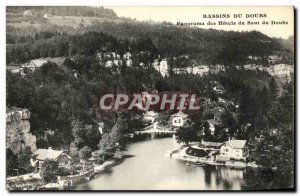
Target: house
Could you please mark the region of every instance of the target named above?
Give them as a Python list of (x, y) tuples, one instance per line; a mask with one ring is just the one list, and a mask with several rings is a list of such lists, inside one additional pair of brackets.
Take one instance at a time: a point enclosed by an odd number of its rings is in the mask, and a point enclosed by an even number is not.
[(229, 139), (230, 140), (226, 142), (221, 146), (220, 150), (220, 154), (216, 156), (216, 161), (221, 162), (225, 162), (233, 159), (234, 160), (245, 160), (248, 155), (247, 140), (243, 140)]
[(147, 121), (151, 121), (151, 123), (154, 123), (158, 115), (156, 112), (152, 111), (148, 111), (144, 114), (143, 119)]
[(125, 60), (127, 60), (131, 59), (131, 54), (128, 52), (126, 52), (123, 56), (124, 61)]
[(133, 65), (133, 61), (131, 59), (127, 59), (129, 60), (126, 60), (126, 66), (131, 67)]
[(274, 64), (283, 59), (281, 58), (283, 57), (279, 57), (278, 55), (270, 55), (267, 57), (267, 61), (271, 64)]
[(214, 135), (216, 127), (217, 126), (219, 125), (219, 122), (214, 119), (211, 119), (207, 120), (207, 121), (211, 135)]
[(154, 68), (159, 72), (160, 72), (163, 77), (166, 76), (168, 76), (169, 72), (168, 74), (169, 66), (168, 68), (168, 63), (167, 59), (163, 59), (159, 64), (156, 60), (153, 64)]
[(209, 67), (204, 65), (199, 65), (201, 66), (197, 66), (193, 68), (193, 74), (202, 76), (208, 73), (209, 71)]
[(172, 120), (172, 126), (176, 127), (180, 127), (184, 126), (187, 123), (188, 117), (189, 116), (181, 111), (179, 111), (179, 112), (172, 115), (171, 114)]
[(50, 147), (47, 149), (39, 149), (34, 152), (30, 161), (32, 166), (38, 167), (37, 168), (39, 172), (42, 167), (42, 163), (43, 165), (44, 160), (49, 159), (56, 160), (54, 161), (58, 162), (60, 167), (70, 167), (71, 161), (71, 157), (60, 150), (54, 150)]
[(114, 61), (108, 60), (105, 65), (105, 67), (112, 67), (114, 63), (112, 62)]
[(37, 59), (29, 61), (24, 67), (23, 65), (23, 68), (27, 68), (31, 71), (33, 72), (36, 69), (40, 67), (47, 62), (47, 60), (42, 58), (41, 59)]
[(103, 59), (103, 54), (100, 52), (99, 51), (96, 55), (96, 58), (100, 61), (104, 60)]

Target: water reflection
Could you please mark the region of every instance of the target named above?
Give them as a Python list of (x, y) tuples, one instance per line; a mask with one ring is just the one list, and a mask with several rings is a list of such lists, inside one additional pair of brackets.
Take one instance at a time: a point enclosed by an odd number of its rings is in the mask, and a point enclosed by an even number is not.
[(116, 166), (111, 169), (111, 172), (105, 173), (89, 182), (77, 186), (76, 189), (83, 190), (183, 190), (232, 190), (230, 189), (240, 190), (242, 187), (245, 171), (241, 170), (235, 170), (224, 167), (208, 166), (201, 167), (187, 166), (184, 162), (165, 156), (165, 152), (179, 147), (174, 139), (170, 138), (163, 138), (161, 139), (156, 139), (130, 144), (128, 147), (128, 153), (134, 155), (134, 156), (125, 160), (121, 164)]

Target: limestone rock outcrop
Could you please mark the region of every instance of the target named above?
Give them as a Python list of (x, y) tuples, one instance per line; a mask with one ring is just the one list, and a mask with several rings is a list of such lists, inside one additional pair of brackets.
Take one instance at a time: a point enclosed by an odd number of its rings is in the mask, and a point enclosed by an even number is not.
[(20, 151), (26, 147), (30, 147), (32, 152), (36, 151), (37, 150), (36, 143), (36, 136), (33, 135), (30, 131), (30, 124), (29, 120), (30, 116), (30, 113), (28, 109), (21, 108), (17, 108), (13, 107), (14, 108), (8, 108), (6, 114), (6, 148), (10, 148), (14, 154), (18, 154)]

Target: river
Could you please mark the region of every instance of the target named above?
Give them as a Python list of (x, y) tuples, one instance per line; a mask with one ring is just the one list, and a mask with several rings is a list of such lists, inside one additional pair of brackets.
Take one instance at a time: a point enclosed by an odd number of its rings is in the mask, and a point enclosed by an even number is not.
[(111, 168), (109, 171), (102, 174), (98, 177), (86, 183), (80, 184), (75, 187), (76, 190), (241, 190), (244, 182), (245, 171), (231, 169), (224, 167), (208, 166), (202, 167), (186, 166), (185, 163), (179, 160), (172, 159), (164, 154), (168, 151), (178, 148), (179, 146), (173, 138), (164, 138), (160, 139), (155, 139), (129, 144), (127, 148), (127, 153), (134, 156), (126, 159), (122, 163)]

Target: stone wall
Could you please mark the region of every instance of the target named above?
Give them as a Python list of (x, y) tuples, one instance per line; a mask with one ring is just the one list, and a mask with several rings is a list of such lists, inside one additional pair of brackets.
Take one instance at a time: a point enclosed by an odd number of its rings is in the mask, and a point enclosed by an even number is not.
[(8, 108), (6, 114), (6, 148), (10, 148), (14, 154), (17, 154), (23, 149), (21, 148), (30, 147), (32, 152), (33, 152), (37, 150), (36, 143), (36, 136), (32, 135), (30, 131), (30, 124), (29, 120), (30, 116), (30, 112), (26, 109), (20, 108)]

